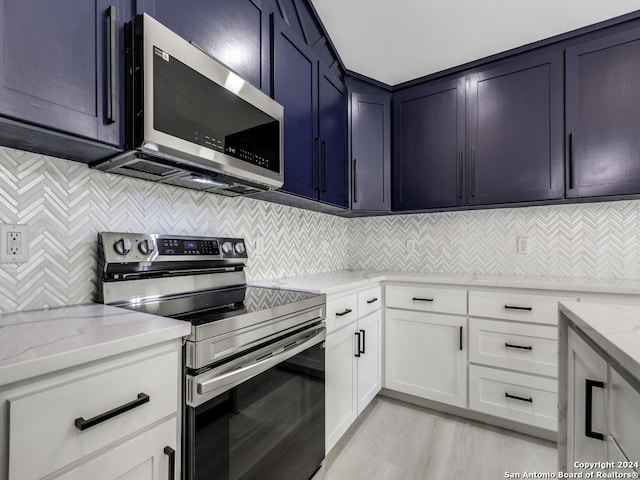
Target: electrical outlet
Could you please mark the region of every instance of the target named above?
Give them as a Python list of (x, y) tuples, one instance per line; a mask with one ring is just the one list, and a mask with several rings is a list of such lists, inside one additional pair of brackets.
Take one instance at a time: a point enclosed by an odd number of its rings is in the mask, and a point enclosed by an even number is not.
[(258, 235), (255, 239), (255, 247), (254, 251), (256, 255), (262, 255), (264, 252), (264, 238), (262, 235)]
[(526, 237), (520, 237), (518, 238), (517, 239), (517, 254), (520, 255), (528, 255), (529, 251), (529, 245), (528, 238)]
[(28, 261), (29, 257), (29, 244), (28, 225), (2, 224), (0, 227), (0, 263), (24, 263)]
[(408, 255), (412, 255), (416, 253), (416, 240), (414, 239), (407, 239), (406, 244), (406, 252)]

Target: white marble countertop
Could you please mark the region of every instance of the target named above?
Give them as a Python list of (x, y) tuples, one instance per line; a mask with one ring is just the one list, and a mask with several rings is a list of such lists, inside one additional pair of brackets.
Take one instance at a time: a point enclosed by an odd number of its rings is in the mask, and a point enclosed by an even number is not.
[(559, 307), (560, 311), (602, 349), (625, 369), (636, 378), (640, 380), (640, 306), (603, 304), (584, 302), (560, 302)]
[(329, 295), (351, 289), (363, 288), (371, 284), (383, 281), (406, 282), (419, 282), (439, 284), (463, 285), (473, 287), (502, 287), (545, 290), (554, 290), (578, 292), (619, 294), (640, 294), (640, 280), (598, 279), (563, 277), (475, 274), (427, 273), (411, 272), (373, 271), (360, 271), (342, 270), (338, 271), (260, 281), (251, 283), (257, 286), (266, 286), (274, 288), (301, 290)]
[(190, 323), (132, 311), (100, 304), (91, 304), (44, 310), (19, 312), (0, 315), (0, 386), (88, 362), (189, 335), (191, 328)]

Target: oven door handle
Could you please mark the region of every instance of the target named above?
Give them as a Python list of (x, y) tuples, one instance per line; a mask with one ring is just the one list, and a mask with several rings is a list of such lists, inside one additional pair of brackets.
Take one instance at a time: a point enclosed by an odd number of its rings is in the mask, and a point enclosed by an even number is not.
[(268, 353), (259, 360), (251, 364), (221, 375), (215, 376), (206, 380), (198, 380), (196, 384), (196, 392), (201, 395), (206, 394), (210, 396), (214, 391), (216, 396), (229, 390), (234, 387), (255, 376), (268, 370), (278, 364), (325, 340), (326, 336), (326, 328), (322, 327), (314, 335), (303, 342), (291, 347), (287, 348), (293, 342), (295, 342), (295, 337), (287, 339), (277, 343), (273, 351)]

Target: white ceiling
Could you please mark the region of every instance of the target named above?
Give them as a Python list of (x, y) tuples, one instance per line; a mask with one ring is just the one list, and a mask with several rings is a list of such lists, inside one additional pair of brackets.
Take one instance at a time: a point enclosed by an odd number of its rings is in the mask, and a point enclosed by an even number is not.
[(640, 9), (640, 0), (312, 0), (346, 68), (390, 85), (394, 85), (510, 49)]

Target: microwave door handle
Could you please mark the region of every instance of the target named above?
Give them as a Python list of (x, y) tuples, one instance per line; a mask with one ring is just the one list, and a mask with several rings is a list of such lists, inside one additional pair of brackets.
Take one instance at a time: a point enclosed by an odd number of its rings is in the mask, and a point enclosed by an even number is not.
[(326, 329), (322, 328), (314, 335), (302, 343), (290, 349), (286, 349), (275, 355), (271, 355), (255, 363), (231, 372), (205, 380), (196, 382), (196, 390), (198, 394), (210, 394), (214, 393), (214, 397), (225, 392), (251, 378), (270, 369), (274, 366), (286, 360), (323, 341), (326, 337)]

